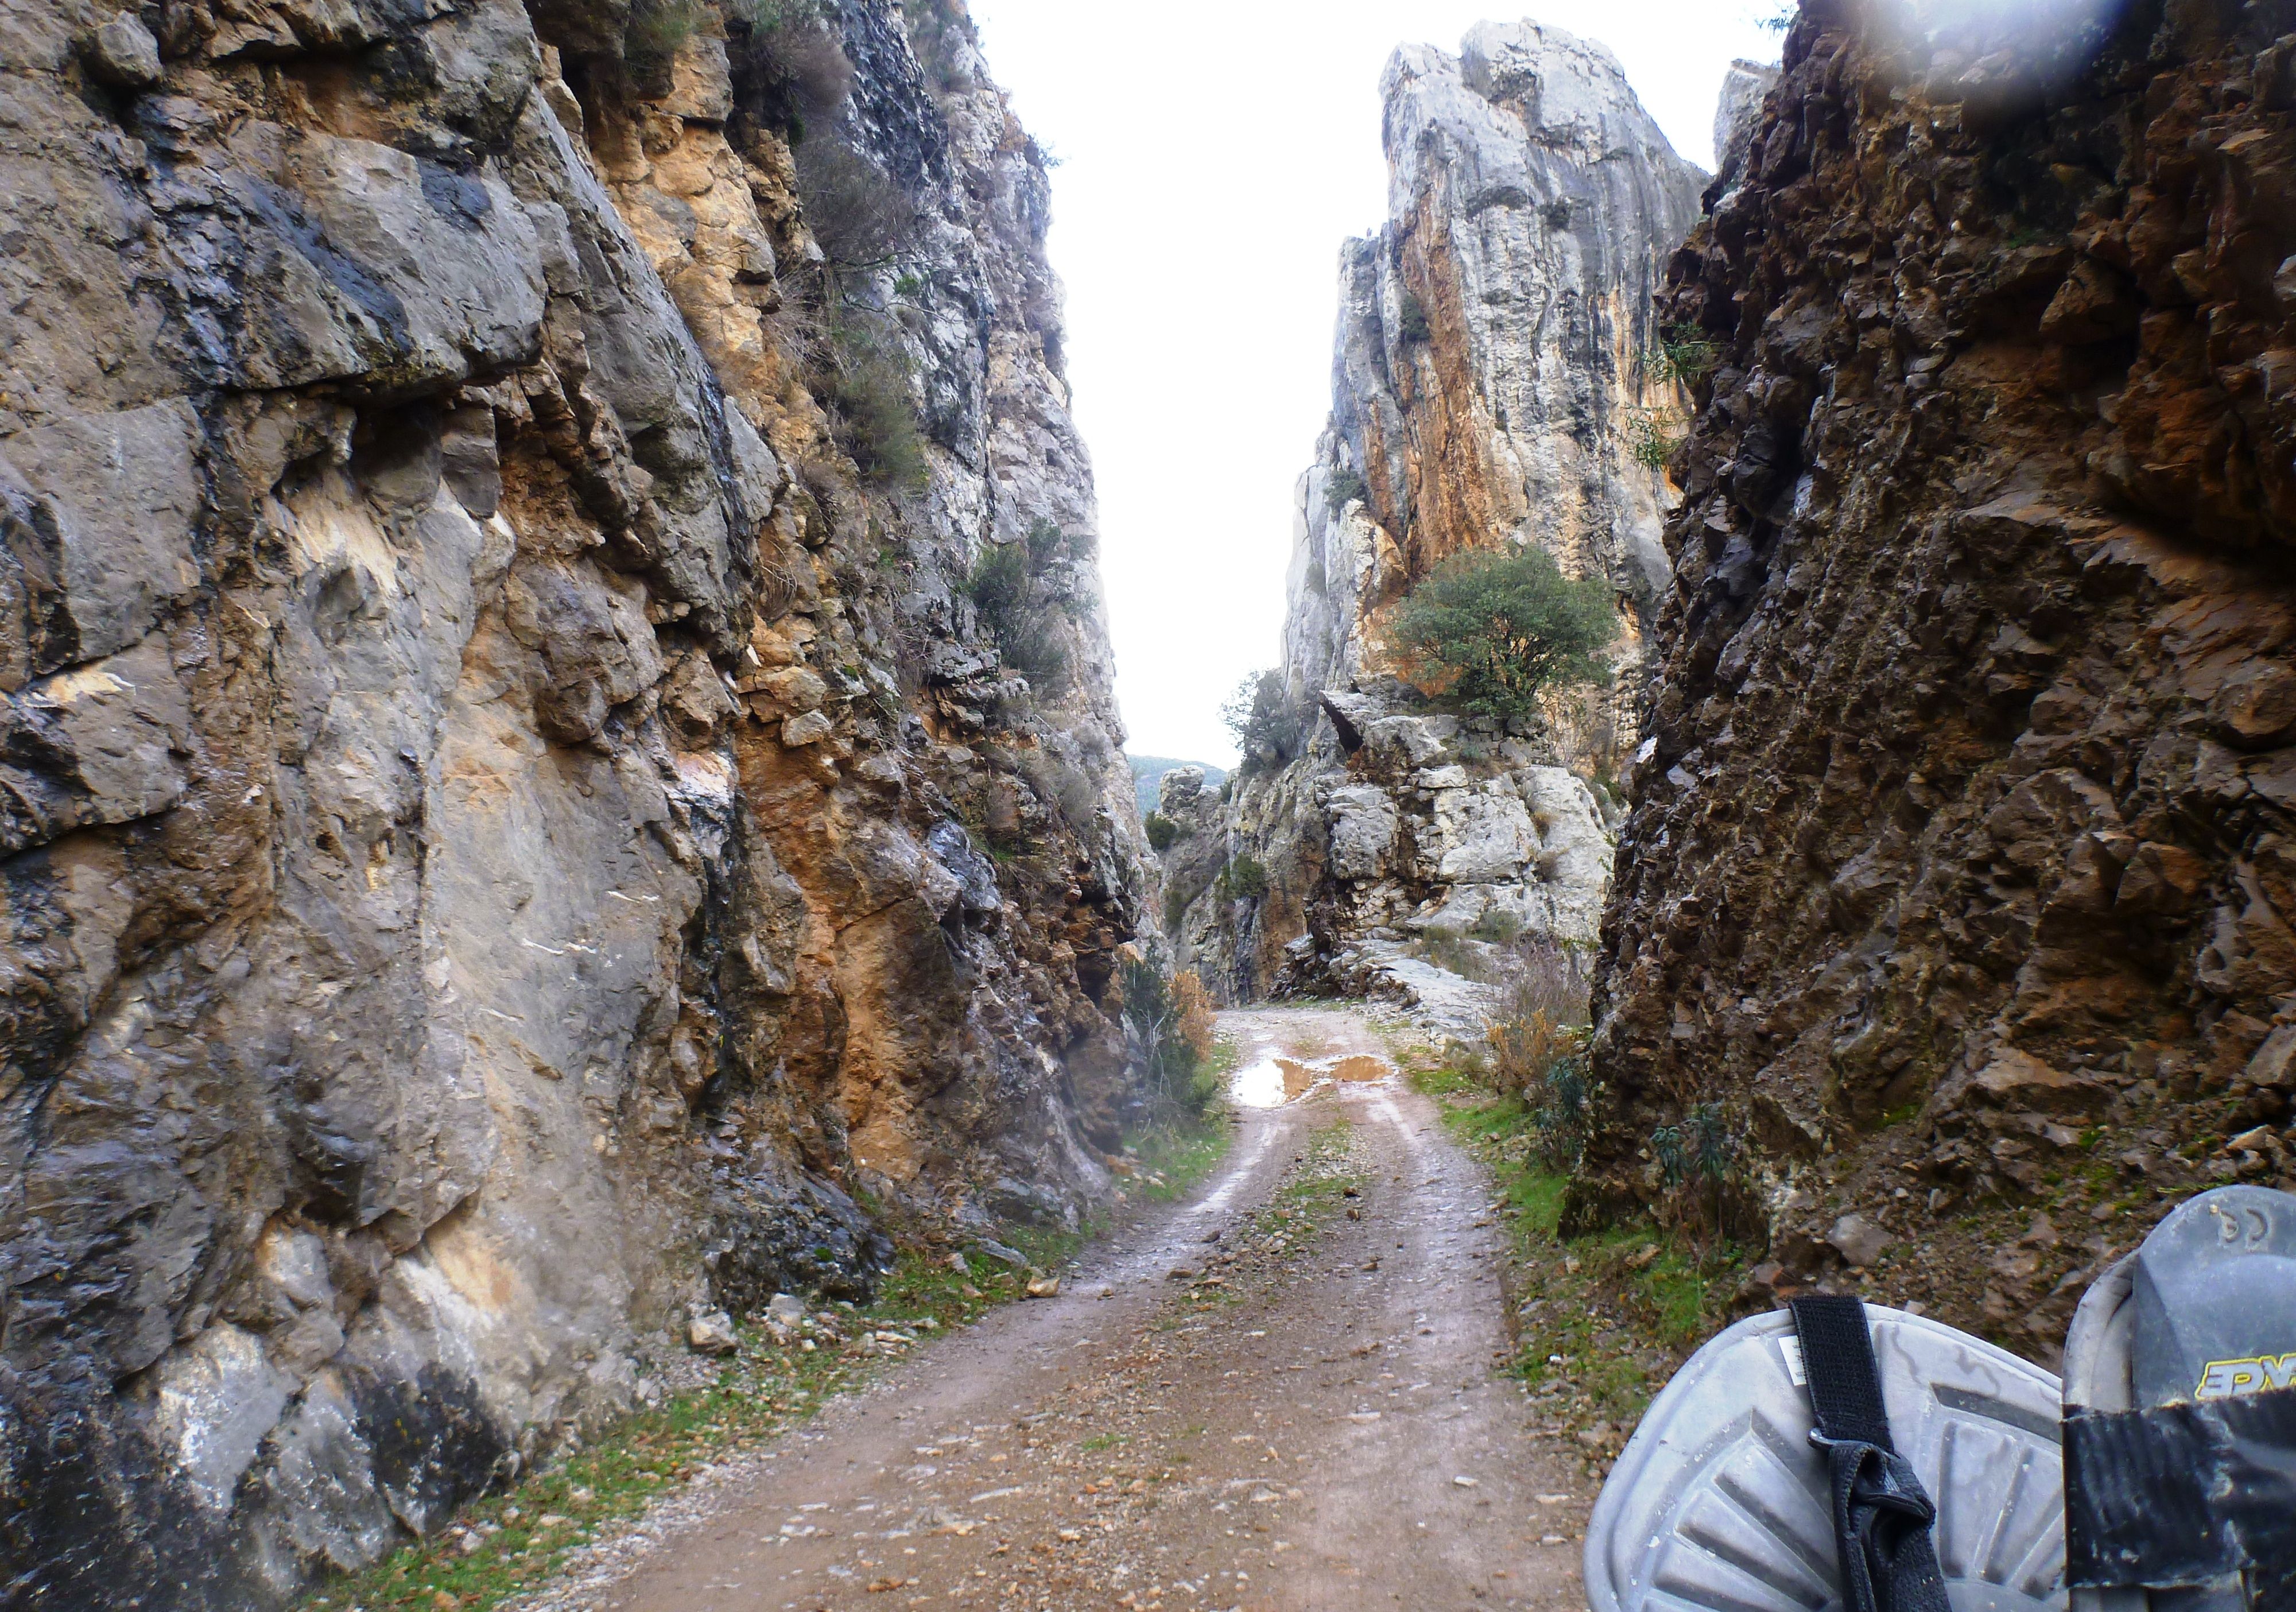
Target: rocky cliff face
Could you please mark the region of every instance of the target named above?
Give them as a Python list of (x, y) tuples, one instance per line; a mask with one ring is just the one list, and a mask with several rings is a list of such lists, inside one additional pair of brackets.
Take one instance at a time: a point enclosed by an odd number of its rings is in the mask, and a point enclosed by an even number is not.
[[(1092, 483), (1066, 405), (1042, 162), (987, 78), (953, 4), (917, 4), (925, 63), (890, 0), (727, 9), (603, 0), (61, 4), (0, 3), (0, 1600), (37, 1608), (275, 1606), (320, 1566), (356, 1567), (648, 1388), (648, 1346), (701, 1303), (746, 1308), (777, 1288), (865, 1289), (889, 1250), (882, 1222), (1067, 1215), (1098, 1193), (1126, 1092), (1120, 1040), (1099, 1005), (1143, 886), (1092, 556)], [(974, 602), (984, 558), (1041, 622), (1025, 656)]]
[[(1533, 931), (1591, 943), (1610, 858), (1604, 799), (1587, 780), (1611, 771), (1621, 736), (1614, 701), (1580, 690), (1556, 703), (1552, 720), (1506, 732), (1435, 711), (1382, 654), (1381, 625), (1416, 580), (1453, 554), (1529, 544), (1547, 550), (1569, 574), (1608, 579), (1628, 624), (1621, 661), (1639, 665), (1642, 629), (1668, 571), (1660, 536), (1663, 480), (1633, 454), (1638, 429), (1674, 407), (1676, 392), (1644, 360), (1656, 349), (1651, 300), (1663, 262), (1695, 221), (1703, 174), (1674, 154), (1603, 46), (1529, 22), (1479, 25), (1456, 55), (1414, 45), (1396, 54), (1382, 78), (1391, 218), (1382, 233), (1343, 248), (1332, 422), (1299, 491), (1275, 736), (1237, 784), (1226, 818), (1185, 842), (1166, 867), (1185, 948), (1238, 997), (1316, 983), (1410, 993), (1447, 987), (1406, 956), (1411, 934)], [(1265, 868), (1265, 896), (1218, 874), (1239, 858)]]
[(1700, 323), (1724, 349), (1675, 472), (1686, 497), (1666, 530), (1674, 569), (1658, 622), (1660, 652), (1606, 927), (1597, 1057), (1611, 1120), (1580, 1213), (1662, 1193), (1649, 1133), (1710, 1104), (1735, 1137), (1740, 1229), (1768, 1241), (1763, 1289), (1859, 1266), (1871, 1287), (2048, 1357), (2087, 1276), (2139, 1237), (2165, 1198), (2219, 1180), (2285, 1178), (2296, 1032), (2296, 607), (2285, 564), (2296, 510), (2296, 6), (2174, 0), (2130, 7), (2058, 7), (2046, 33), (2018, 37), (1991, 12), (1910, 39), (1833, 4), (1805, 5), (1742, 177), (1669, 269), (1668, 317)]

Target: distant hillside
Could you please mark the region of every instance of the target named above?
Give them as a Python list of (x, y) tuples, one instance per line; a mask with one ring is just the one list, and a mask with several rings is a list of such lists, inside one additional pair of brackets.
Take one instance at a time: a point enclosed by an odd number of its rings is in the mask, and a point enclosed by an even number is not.
[(1216, 787), (1226, 781), (1227, 770), (1210, 763), (1154, 756), (1133, 755), (1128, 758), (1138, 794), (1139, 809), (1144, 817), (1157, 808), (1161, 777), (1167, 772), (1184, 766), (1202, 767), (1208, 785)]

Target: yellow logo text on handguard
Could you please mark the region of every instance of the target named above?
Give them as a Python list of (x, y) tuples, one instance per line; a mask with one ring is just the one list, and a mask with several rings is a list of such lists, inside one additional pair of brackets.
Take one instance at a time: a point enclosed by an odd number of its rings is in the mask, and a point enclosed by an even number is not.
[(2213, 1401), (2296, 1386), (2296, 1352), (2275, 1356), (2268, 1355), (2208, 1362), (2194, 1393), (2196, 1401)]

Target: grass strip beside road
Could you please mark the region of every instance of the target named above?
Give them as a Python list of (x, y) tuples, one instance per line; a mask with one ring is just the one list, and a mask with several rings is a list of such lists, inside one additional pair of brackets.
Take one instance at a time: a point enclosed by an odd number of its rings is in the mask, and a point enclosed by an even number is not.
[(1532, 1113), (1519, 1097), (1493, 1092), (1474, 1070), (1429, 1054), (1404, 1056), (1412, 1085), (1439, 1103), (1447, 1128), (1486, 1166), (1495, 1188), (1495, 1214), (1509, 1232), (1509, 1332), (1515, 1341), (1509, 1369), (1526, 1382), (1551, 1428), (1586, 1451), (1590, 1476), (1607, 1469), (1652, 1397), (1694, 1348), (1725, 1324), (1745, 1264), (1741, 1252), (1723, 1241), (1704, 1242), (1654, 1221), (1636, 1221), (1566, 1239), (1558, 1229), (1569, 1180), (1540, 1158)]
[[(445, 1529), (407, 1543), (367, 1571), (322, 1583), (303, 1604), (307, 1608), (357, 1608), (361, 1612), (480, 1612), (544, 1586), (575, 1563), (579, 1552), (639, 1519), (652, 1502), (723, 1460), (762, 1447), (809, 1419), (831, 1399), (862, 1387), (917, 1345), (1024, 1295), (1029, 1272), (1006, 1271), (975, 1254), (963, 1273), (949, 1262), (948, 1250), (905, 1250), (872, 1305), (809, 1307), (812, 1334), (783, 1345), (758, 1325), (739, 1328), (740, 1346), (705, 1386), (679, 1392), (620, 1419), (597, 1440), (562, 1454), (510, 1487), (472, 1501)], [(1167, 1202), (1191, 1191), (1224, 1157), (1234, 1131), (1224, 1108), (1149, 1131), (1127, 1147), (1134, 1195)], [(1001, 1235), (1039, 1272), (1061, 1272), (1104, 1226), (1095, 1224), (1075, 1232), (1014, 1227)]]

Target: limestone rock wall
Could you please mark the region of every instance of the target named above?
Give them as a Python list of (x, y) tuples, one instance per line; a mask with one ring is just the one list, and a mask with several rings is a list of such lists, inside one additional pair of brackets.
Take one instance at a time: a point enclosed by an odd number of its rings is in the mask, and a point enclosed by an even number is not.
[[(888, 1255), (887, 1224), (978, 1226), (993, 1215), (1071, 1216), (1108, 1185), (1100, 1160), (1129, 1100), (1119, 1037), (1099, 1004), (1146, 886), (1098, 596), (1090, 471), (1067, 411), (1043, 169), (947, 4), (931, 63), (920, 63), (892, 0), (842, 0), (827, 26), (851, 71), (810, 132), (901, 228), (882, 261), (826, 262), (788, 144), (767, 12), (502, 0), (0, 4), (0, 1601), (45, 1608), (277, 1606), (322, 1567), (357, 1567), (653, 1386), (691, 1305), (750, 1306), (779, 1287), (858, 1294)], [(961, 584), (990, 546), (1018, 543), (1058, 653), (1016, 673)], [(839, 332), (863, 319), (922, 426), (920, 465), (875, 465)]]
[(1697, 321), (1725, 347), (1675, 472), (1686, 497), (1666, 530), (1673, 567), (1604, 941), (1597, 1059), (1610, 1118), (1578, 1213), (1666, 1196), (1648, 1156), (1650, 1131), (1713, 1103), (1735, 1138), (1738, 1230), (1768, 1245), (1755, 1293), (1833, 1273), (2051, 1358), (2084, 1283), (2178, 1196), (2223, 1179), (2285, 1180), (2295, 1027), (2296, 603), (2285, 563), (2296, 504), (2296, 6), (2216, 0), (2053, 8), (2043, 30), (2020, 38), (1991, 7), (1915, 40), (1816, 0), (1797, 21), (1742, 175), (1669, 269), (1668, 317)]
[[(1548, 26), (1479, 24), (1456, 55), (1417, 45), (1398, 52), (1382, 80), (1391, 194), (1388, 226), (1342, 248), (1332, 422), (1299, 489), (1280, 672), (1293, 731), (1239, 775), (1223, 827), (1166, 859), (1184, 947), (1237, 997), (1316, 983), (1421, 997), (1398, 979), (1414, 934), (1526, 930), (1591, 944), (1609, 863), (1608, 775), (1624, 742), (1617, 700), (1581, 690), (1556, 701), (1553, 720), (1506, 733), (1435, 711), (1382, 654), (1381, 624), (1415, 581), (1452, 554), (1535, 543), (1570, 573), (1609, 579), (1626, 623), (1620, 660), (1637, 667), (1643, 629), (1667, 569), (1660, 537), (1665, 483), (1632, 453), (1636, 422), (1680, 413), (1682, 399), (1647, 361), (1656, 344), (1651, 299), (1666, 259), (1696, 220), (1704, 174), (1673, 153), (1606, 48)], [(1265, 865), (1267, 893), (1241, 901), (1207, 881), (1239, 856)]]

